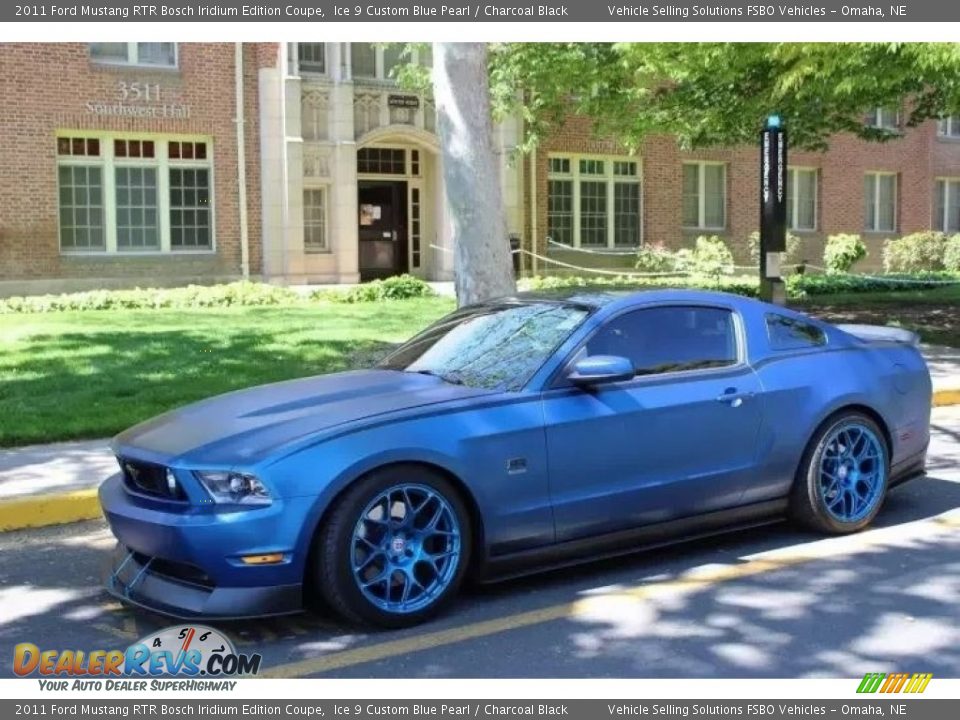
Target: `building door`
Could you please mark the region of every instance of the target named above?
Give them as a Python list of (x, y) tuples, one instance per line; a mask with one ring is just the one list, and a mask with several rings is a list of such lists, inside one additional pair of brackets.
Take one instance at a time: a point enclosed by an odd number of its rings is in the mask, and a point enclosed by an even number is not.
[(383, 278), (408, 272), (407, 201), (407, 181), (359, 181), (358, 186), (359, 228), (359, 270), (361, 282)]

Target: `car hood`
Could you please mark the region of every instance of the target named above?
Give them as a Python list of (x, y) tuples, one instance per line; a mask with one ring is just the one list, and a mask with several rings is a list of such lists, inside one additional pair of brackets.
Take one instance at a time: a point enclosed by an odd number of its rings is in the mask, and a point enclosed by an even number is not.
[(332, 429), (390, 413), (488, 394), (492, 391), (450, 384), (434, 376), (385, 370), (367, 370), (324, 375), (260, 386), (218, 396), (172, 411), (130, 428), (113, 440), (114, 452), (164, 464), (202, 467), (217, 466), (226, 469), (260, 460), (273, 451)]

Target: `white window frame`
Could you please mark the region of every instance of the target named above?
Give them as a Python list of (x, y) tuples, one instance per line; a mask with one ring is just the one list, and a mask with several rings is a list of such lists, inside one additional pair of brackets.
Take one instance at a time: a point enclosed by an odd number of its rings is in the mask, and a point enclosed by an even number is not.
[[(820, 175), (819, 168), (803, 166), (790, 166), (788, 170), (789, 184), (792, 190), (789, 194), (788, 223), (789, 229), (794, 232), (816, 232), (819, 226), (819, 205)], [(802, 228), (798, 226), (799, 210), (799, 194), (796, 190), (800, 186), (796, 179), (798, 173), (813, 173), (815, 178), (814, 189), (814, 220), (813, 227)]]
[[(56, 187), (58, 245), (61, 256), (109, 256), (142, 257), (180, 255), (211, 255), (217, 252), (214, 152), (213, 139), (207, 136), (189, 135), (168, 135), (128, 132), (100, 132), (63, 130), (57, 132), (54, 142), (63, 137), (74, 138), (95, 138), (100, 141), (100, 157), (55, 155), (57, 168), (64, 165), (101, 167), (102, 173), (103, 211), (105, 248), (99, 249), (63, 248), (60, 235), (60, 213), (59, 180)], [(140, 250), (118, 249), (117, 240), (116, 167), (152, 167), (157, 169), (158, 214), (160, 246), (159, 250)], [(205, 169), (209, 172), (210, 195), (210, 248), (174, 248), (171, 244), (170, 167), (185, 169)], [(155, 149), (155, 158), (117, 158), (114, 154), (114, 140), (153, 140)], [(202, 160), (171, 160), (168, 156), (168, 144), (170, 142), (201, 142), (207, 145), (207, 158)]]
[(111, 66), (120, 66), (125, 67), (129, 66), (156, 69), (165, 70), (175, 70), (179, 69), (179, 43), (173, 43), (174, 56), (172, 65), (164, 65), (152, 63), (143, 63), (139, 61), (139, 42), (127, 42), (127, 61), (98, 59), (94, 57), (88, 46), (88, 51), (91, 62), (96, 65)]
[(938, 120), (937, 127), (937, 131), (938, 137), (942, 139), (960, 141), (960, 115), (949, 115)]
[[(893, 132), (900, 132), (901, 126), (901, 112), (899, 107), (878, 107), (872, 108), (866, 119), (866, 125), (871, 128)], [(883, 124), (885, 117), (889, 112), (893, 112), (893, 124), (889, 125)]]
[(899, 220), (898, 210), (899, 198), (899, 180), (897, 172), (887, 171), (867, 171), (864, 176), (885, 177), (894, 177), (893, 200), (893, 221), (892, 228), (878, 228), (876, 222), (879, 217), (880, 183), (875, 180), (873, 183), (873, 194), (872, 203), (874, 207), (874, 227), (868, 227), (866, 224), (867, 217), (864, 217), (864, 231), (868, 233), (893, 233), (897, 232)]
[[(364, 43), (374, 45), (375, 57), (375, 77), (363, 76), (358, 77), (354, 75), (352, 64), (352, 46), (356, 43), (345, 43), (346, 47), (344, 53), (346, 64), (348, 71), (347, 78), (361, 82), (396, 83), (396, 79), (388, 76), (386, 70), (384, 59), (385, 48), (381, 45), (376, 43)], [(420, 60), (420, 52), (418, 48), (414, 47), (411, 52), (408, 62), (414, 64), (419, 64)]]
[[(728, 191), (729, 175), (727, 163), (723, 161), (695, 160), (684, 160), (681, 167), (681, 224), (683, 230), (706, 231), (723, 231), (727, 230), (729, 195)], [(721, 166), (723, 170), (723, 223), (719, 226), (710, 226), (705, 224), (706, 212), (706, 173), (704, 169), (708, 166)], [(683, 166), (697, 166), (698, 180), (698, 225), (686, 225), (682, 216)]]
[[(573, 237), (573, 248), (581, 248), (581, 218), (580, 214), (581, 182), (604, 182), (606, 186), (606, 244), (602, 246), (589, 245), (588, 248), (605, 249), (627, 249), (635, 246), (615, 245), (615, 204), (614, 187), (616, 183), (635, 184), (639, 187), (639, 235), (637, 249), (644, 244), (643, 164), (640, 156), (559, 153), (550, 152), (547, 157), (547, 180), (570, 180), (573, 184), (572, 207)], [(580, 173), (580, 160), (598, 160), (604, 162), (604, 173), (600, 175)], [(617, 161), (634, 163), (638, 169), (636, 175), (614, 175), (614, 165)], [(550, 170), (550, 160), (555, 158), (570, 160), (570, 173), (563, 173)]]
[(306, 240), (306, 204), (304, 203), (302, 208), (303, 214), (304, 235), (303, 250), (305, 254), (312, 255), (327, 255), (332, 253), (330, 218), (330, 200), (331, 194), (330, 183), (322, 182), (305, 182), (303, 186), (303, 192), (321, 190), (323, 201), (323, 217), (324, 239), (324, 247), (320, 248), (312, 247), (308, 248)]
[(297, 42), (287, 42), (288, 52), (288, 73), (292, 76), (302, 76), (322, 78), (331, 76), (330, 72), (332, 57), (330, 43), (318, 43), (323, 45), (324, 57), (324, 72), (311, 69), (304, 70), (301, 66), (299, 55), (299, 47), (301, 43)]
[[(960, 228), (953, 230), (948, 229), (949, 206), (948, 202), (950, 185), (955, 185), (960, 193), (960, 177), (952, 176), (954, 177), (946, 176), (942, 177), (936, 177), (934, 183), (934, 192), (938, 193), (938, 184), (944, 183), (943, 192), (946, 195), (942, 198), (944, 207), (940, 218), (934, 217), (933, 228), (939, 231), (951, 235), (960, 232)], [(934, 216), (936, 215), (937, 205), (940, 199), (935, 197), (933, 209)]]

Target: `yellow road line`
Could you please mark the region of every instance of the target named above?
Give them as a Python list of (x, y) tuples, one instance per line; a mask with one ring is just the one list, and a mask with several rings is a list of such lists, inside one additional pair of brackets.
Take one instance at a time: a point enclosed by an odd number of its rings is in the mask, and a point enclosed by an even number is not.
[[(891, 539), (889, 529), (879, 529), (873, 532), (813, 542), (841, 541), (845, 547), (839, 550), (831, 546), (821, 546), (806, 554), (782, 554), (777, 551), (738, 564), (688, 573), (678, 578), (620, 589), (516, 614), (342, 651), (272, 667), (260, 675), (269, 678), (292, 678), (319, 674), (342, 668), (386, 659), (563, 619), (593, 619), (606, 616), (612, 604), (625, 601), (634, 602), (672, 595), (696, 592), (711, 586), (809, 563), (864, 552)], [(916, 526), (936, 532), (960, 527), (960, 516), (949, 515), (918, 522)]]
[(960, 404), (960, 388), (956, 389), (946, 389), (934, 390), (933, 395), (933, 407), (940, 407)]
[(101, 518), (101, 512), (96, 489), (87, 489), (78, 491), (14, 498), (0, 501), (0, 531), (6, 531), (34, 527), (38, 527)]

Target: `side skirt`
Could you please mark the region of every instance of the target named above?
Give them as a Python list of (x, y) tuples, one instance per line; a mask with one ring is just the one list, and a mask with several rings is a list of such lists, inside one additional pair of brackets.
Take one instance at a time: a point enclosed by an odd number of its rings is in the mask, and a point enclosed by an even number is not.
[(630, 529), (489, 558), (481, 568), (478, 580), (483, 583), (497, 582), (517, 577), (635, 553), (656, 548), (780, 522), (785, 519), (788, 501), (784, 498)]

